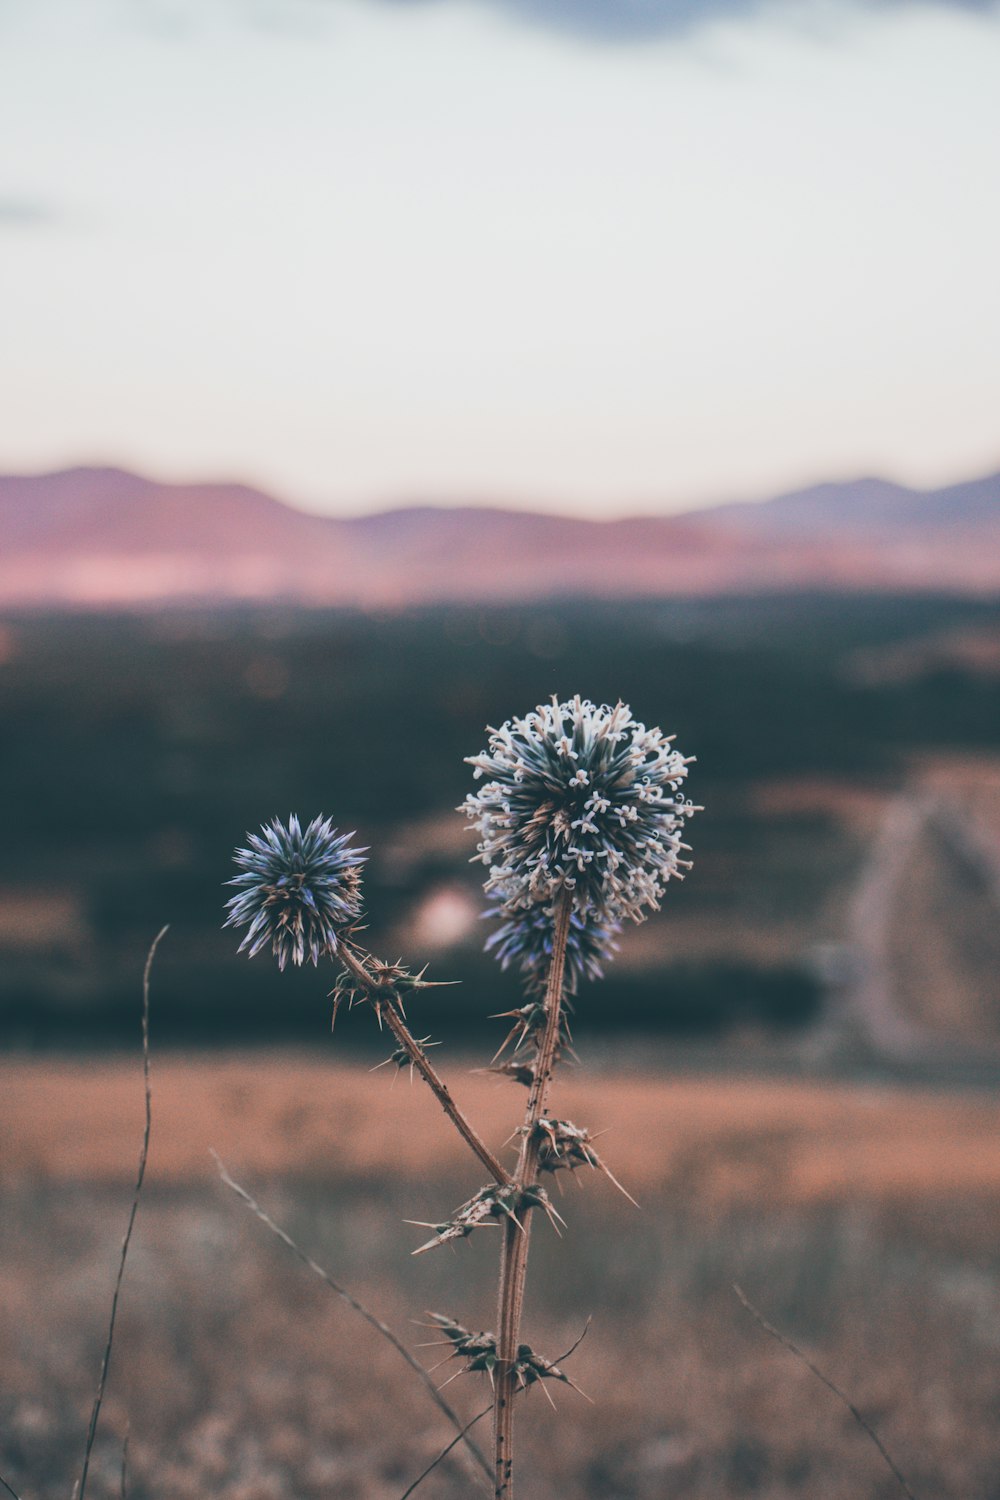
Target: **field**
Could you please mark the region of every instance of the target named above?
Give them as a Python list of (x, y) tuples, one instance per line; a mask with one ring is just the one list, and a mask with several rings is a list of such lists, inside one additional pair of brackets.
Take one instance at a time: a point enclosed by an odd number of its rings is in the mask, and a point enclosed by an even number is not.
[[(746, 1314), (731, 1288), (738, 1281), (762, 1312), (812, 1355), (876, 1425), (920, 1500), (994, 1500), (1000, 1492), (1000, 1234), (1000, 1104), (993, 1095), (746, 1077), (668, 1077), (635, 1053), (563, 1076), (559, 1112), (607, 1131), (600, 1149), (642, 1207), (637, 1211), (596, 1174), (558, 1200), (569, 1225), (561, 1243), (544, 1227), (535, 1240), (528, 1338), (556, 1357), (594, 1320), (569, 1370), (594, 1403), (557, 1386), (557, 1418), (538, 1391), (528, 1393), (521, 1422), (524, 1496), (627, 1500), (889, 1496), (899, 1492), (876, 1452), (834, 1397)], [(496, 1238), (485, 1231), (457, 1249), (410, 1258), (422, 1232), (401, 1221), (439, 1218), (480, 1183), (422, 1088), (335, 1058), (287, 1051), (154, 1057), (154, 1131), (148, 1184), (134, 1241), (91, 1495), (119, 1494), (122, 1434), (130, 1427), (128, 1492), (136, 1499), (395, 1500), (452, 1435), (401, 1358), (289, 1253), (216, 1177), (209, 1146), (318, 1261), (381, 1315), (412, 1346), (431, 1336), (408, 1321), (433, 1308), (479, 1328), (492, 1326)], [(18, 1058), (0, 1062), (0, 1259), (2, 1266), (0, 1470), (26, 1500), (68, 1496), (78, 1468), (141, 1130), (142, 1082), (135, 1062)], [(515, 1088), (451, 1062), (447, 1076), (491, 1141), (505, 1137), (520, 1099)], [(425, 1482), (427, 1499), (477, 1493), (475, 1475), (457, 1455)], [(464, 1375), (445, 1393), (471, 1418), (488, 1398)]]
[[(693, 755), (695, 869), (654, 920), (627, 932), (604, 982), (581, 986), (572, 1025), (585, 1065), (559, 1077), (557, 1112), (601, 1133), (601, 1155), (642, 1206), (637, 1210), (599, 1173), (565, 1185), (563, 1242), (542, 1224), (533, 1244), (526, 1337), (556, 1358), (593, 1322), (568, 1371), (594, 1401), (557, 1386), (558, 1420), (537, 1389), (523, 1398), (519, 1500), (886, 1500), (900, 1489), (845, 1407), (739, 1305), (733, 1282), (848, 1393), (882, 1434), (919, 1500), (1000, 1500), (1000, 923), (997, 601), (787, 594), (748, 598), (358, 613), (285, 609), (14, 617), (1, 622), (0, 1067), (0, 1472), (25, 1500), (68, 1500), (79, 1468), (143, 1123), (136, 984), (152, 933), (170, 923), (153, 978), (153, 1154), (127, 1273), (108, 1396), (86, 1500), (122, 1495), (122, 1444), (130, 1430), (127, 1494), (143, 1500), (397, 1500), (453, 1434), (412, 1369), (220, 1183), (209, 1147), (312, 1256), (417, 1347), (427, 1308), (482, 1330), (495, 1326), (496, 1234), (412, 1259), (426, 1233), (405, 1219), (439, 1221), (482, 1184), (423, 1089), (370, 1068), (386, 1055), (369, 1014), (342, 1015), (329, 1039), (331, 971), (278, 972), (264, 956), (249, 963), (220, 923), (232, 847), (266, 818), (324, 811), (372, 848), (364, 885), (372, 950), (459, 982), (413, 998), (413, 1026), (444, 1043), (435, 1057), (496, 1148), (509, 1136), (523, 1102), (512, 1084), (475, 1071), (504, 1034), (487, 1016), (521, 1003), (517, 978), (483, 954), (481, 870), (458, 812), (485, 728), (556, 693), (625, 700)], [(456, 1449), (417, 1492), (432, 1500), (478, 1493), (475, 1471)], [(489, 1398), (467, 1375), (445, 1393), (471, 1419)]]

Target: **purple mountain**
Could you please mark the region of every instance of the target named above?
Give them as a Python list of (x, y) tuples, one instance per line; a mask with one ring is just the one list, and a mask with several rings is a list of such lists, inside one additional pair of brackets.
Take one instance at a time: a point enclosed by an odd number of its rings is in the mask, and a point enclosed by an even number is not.
[(988, 594), (1000, 589), (1000, 475), (922, 493), (873, 478), (820, 486), (762, 502), (726, 505), (681, 515), (601, 522), (494, 508), (416, 506), (349, 520), (313, 516), (239, 483), (163, 484), (115, 468), (79, 468), (41, 475), (0, 477), (0, 605), (132, 605), (172, 600), (286, 600), (381, 607), (450, 600), (524, 600), (579, 593), (610, 597), (814, 587), (951, 590)]

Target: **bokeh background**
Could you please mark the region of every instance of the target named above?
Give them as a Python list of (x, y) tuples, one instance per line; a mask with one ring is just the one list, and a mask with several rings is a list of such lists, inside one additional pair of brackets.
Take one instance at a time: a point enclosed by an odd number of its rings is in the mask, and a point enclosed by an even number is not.
[[(412, 1022), (497, 1147), (521, 1113), (518, 1087), (485, 1071), (519, 988), (483, 951), (481, 868), (459, 812), (486, 729), (554, 694), (626, 702), (692, 755), (694, 870), (578, 1000), (558, 1110), (598, 1131), (607, 1163), (643, 1206), (637, 1212), (598, 1174), (565, 1192), (566, 1239), (535, 1238), (529, 1338), (555, 1357), (594, 1319), (570, 1369), (589, 1396), (525, 1397), (523, 1493), (622, 1500), (891, 1496), (896, 1482), (841, 1405), (740, 1307), (734, 1281), (859, 1404), (921, 1498), (992, 1500), (1000, 1493), (1000, 1224), (1000, 478), (998, 468), (1000, 15), (994, 3), (370, 0), (5, 0), (0, 13), (0, 725), (0, 1472), (26, 1500), (69, 1494), (79, 1467), (141, 1130), (140, 973), (153, 934), (169, 922), (152, 977), (153, 1143), (89, 1493), (261, 1500), (399, 1497), (451, 1435), (409, 1370), (217, 1181), (211, 1147), (311, 1254), (417, 1346), (424, 1308), (492, 1327), (496, 1237), (412, 1260), (417, 1219), (437, 1220), (480, 1185), (430, 1100), (391, 1067), (373, 1018), (359, 1009), (330, 1027), (331, 973), (242, 958), (220, 924), (233, 847), (269, 817), (324, 813), (372, 849), (365, 882), (372, 949), (457, 983), (415, 997)], [(471, 1493), (475, 1475), (456, 1453), (425, 1482), (427, 1497)], [(448, 1388), (467, 1419), (489, 1399), (467, 1376)]]

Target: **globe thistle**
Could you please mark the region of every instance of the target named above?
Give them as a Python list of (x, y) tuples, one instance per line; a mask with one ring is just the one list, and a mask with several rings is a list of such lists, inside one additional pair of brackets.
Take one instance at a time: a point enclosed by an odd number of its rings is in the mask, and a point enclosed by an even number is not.
[(574, 910), (586, 918), (619, 923), (628, 918), (638, 922), (657, 906), (667, 882), (689, 868), (682, 837), (686, 821), (697, 809), (680, 791), (690, 762), (671, 746), (673, 739), (636, 721), (625, 704), (597, 706), (578, 697), (561, 703), (554, 696), (551, 702), (490, 732), (487, 751), (467, 760), (487, 783), (461, 807), (480, 834), (477, 857), (490, 868), (485, 887), (508, 918), (537, 906), (551, 907), (563, 891), (572, 892)]
[(357, 919), (361, 909), (359, 868), (365, 861), (365, 851), (350, 847), (351, 834), (339, 834), (328, 819), (318, 816), (302, 831), (298, 818), (292, 814), (286, 827), (277, 817), (257, 835), (247, 834), (249, 847), (236, 849), (233, 859), (242, 872), (226, 883), (238, 887), (240, 892), (226, 903), (229, 914), (224, 926), (249, 926), (239, 951), (249, 948), (251, 958), (269, 944), (281, 970), (289, 961), (299, 966), (309, 957), (315, 966), (323, 953), (336, 954), (340, 930)]
[[(553, 908), (536, 905), (517, 912), (494, 931), (486, 941), (486, 951), (492, 951), (504, 970), (515, 964), (524, 977), (526, 990), (530, 993), (544, 994), (551, 959), (554, 931)], [(568, 926), (564, 978), (564, 993), (571, 996), (576, 994), (580, 981), (602, 978), (604, 964), (610, 961), (617, 949), (616, 939), (621, 930), (618, 922), (593, 918), (587, 920), (573, 911)], [(503, 915), (503, 908), (499, 907), (484, 914), (488, 917)]]

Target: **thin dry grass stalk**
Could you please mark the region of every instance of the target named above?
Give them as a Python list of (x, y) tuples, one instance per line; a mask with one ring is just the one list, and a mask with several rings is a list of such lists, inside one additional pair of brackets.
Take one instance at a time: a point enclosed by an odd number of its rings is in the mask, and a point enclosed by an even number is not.
[(390, 1328), (303, 1250), (289, 1234), (261, 1206), (251, 1194), (231, 1177), (215, 1150), (212, 1154), (222, 1180), (257, 1218), (311, 1271), (317, 1276), (339, 1297), (390, 1343), (421, 1381), (434, 1403), (457, 1431), (458, 1435), (445, 1451), (445, 1455), (460, 1441), (464, 1440), (467, 1448), (487, 1479), (491, 1478), (490, 1464), (476, 1442), (467, 1435), (472, 1424), (463, 1427), (462, 1420), (442, 1395), (426, 1370)]
[(153, 940), (147, 955), (143, 976), (142, 1040), (145, 1112), (144, 1130), (130, 1212), (122, 1244), (98, 1386), (88, 1429), (81, 1472), (76, 1488), (77, 1500), (84, 1500), (90, 1463), (106, 1386), (115, 1331), (118, 1308), (127, 1259), (147, 1166), (151, 1133), (151, 1098), (149, 1032), (149, 1003), (151, 970), (158, 946), (169, 929), (165, 925)]
[(760, 1327), (803, 1363), (818, 1380), (831, 1391), (844, 1406), (877, 1449), (908, 1500), (916, 1500), (916, 1497), (879, 1436), (857, 1407), (843, 1391), (789, 1338), (769, 1322), (749, 1299), (739, 1285), (734, 1283), (733, 1290), (743, 1306), (753, 1317)]
[(492, 1403), (480, 1411), (436, 1457), (428, 1467), (409, 1486), (399, 1500), (408, 1500), (418, 1487), (450, 1453), (458, 1443), (464, 1439), (468, 1442), (467, 1435), (480, 1420), (492, 1411)]

